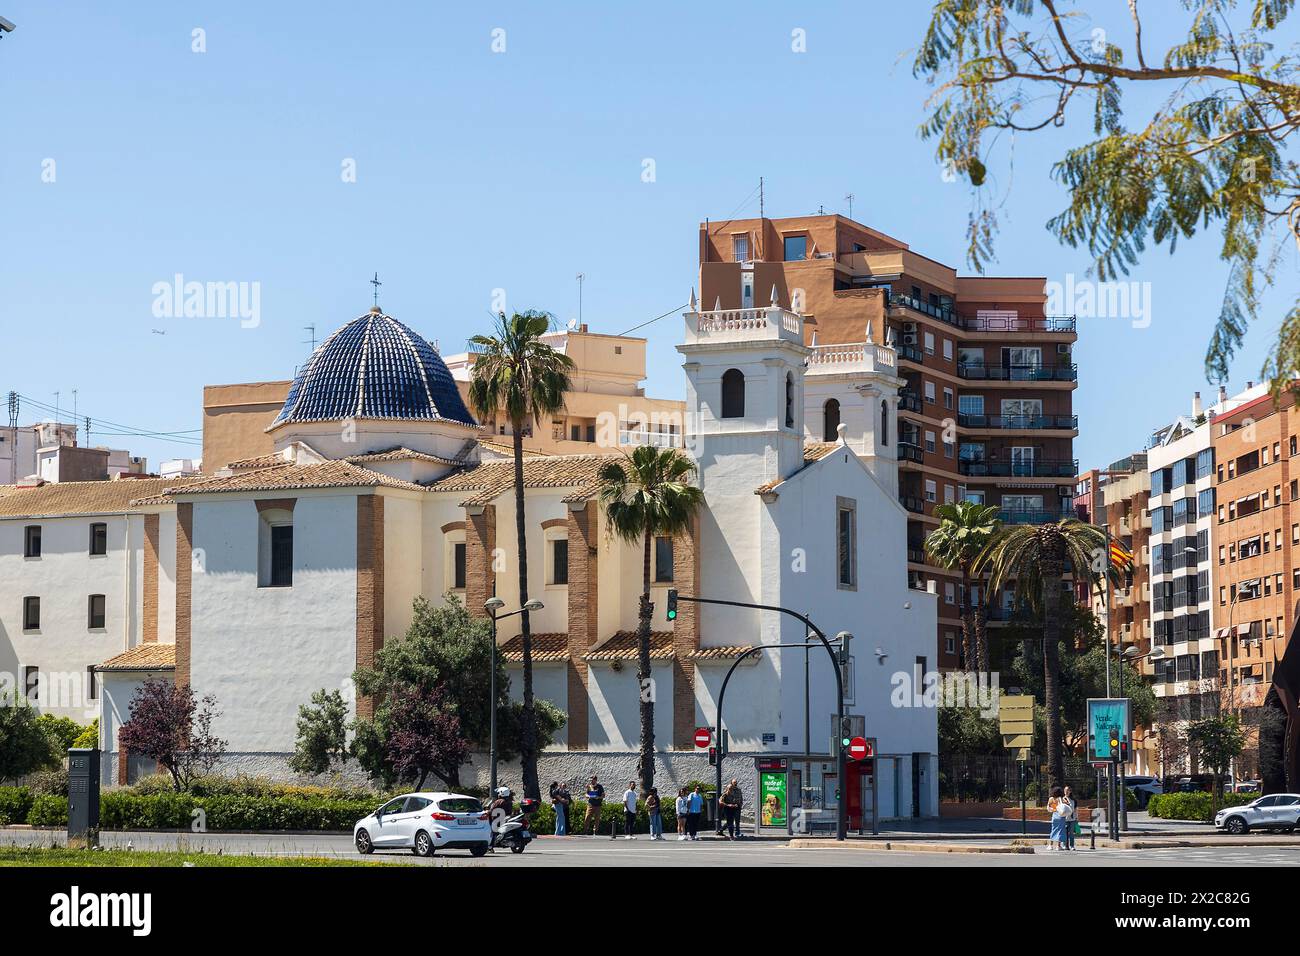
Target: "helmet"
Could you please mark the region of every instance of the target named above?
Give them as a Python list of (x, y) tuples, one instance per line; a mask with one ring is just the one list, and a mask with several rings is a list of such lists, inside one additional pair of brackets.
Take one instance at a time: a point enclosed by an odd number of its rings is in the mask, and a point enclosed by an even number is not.
[(512, 791), (507, 787), (503, 786), (497, 788), (495, 792), (495, 796), (504, 798), (510, 796)]

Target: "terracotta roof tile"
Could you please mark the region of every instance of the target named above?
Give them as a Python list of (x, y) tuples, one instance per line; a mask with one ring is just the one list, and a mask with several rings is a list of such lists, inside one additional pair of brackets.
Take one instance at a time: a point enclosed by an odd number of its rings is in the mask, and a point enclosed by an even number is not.
[[(169, 487), (182, 487), (204, 479), (179, 477), (48, 483), (34, 487), (0, 486), (0, 518), (23, 517), (54, 517), (62, 515), (111, 513), (135, 510), (142, 506), (140, 499), (149, 499)], [(161, 503), (150, 500), (148, 504)]]
[(788, 477), (784, 479), (774, 479), (758, 486), (753, 493), (760, 495), (771, 492), (781, 484), (813, 463), (827, 456), (839, 446), (839, 442), (809, 442), (804, 445), (802, 466)]
[[(586, 654), (584, 659), (592, 661), (636, 660), (638, 655), (638, 644), (636, 631), (620, 631), (596, 649)], [(666, 660), (673, 658), (672, 632), (652, 632), (650, 654), (651, 660)]]
[[(526, 488), (571, 488), (589, 494), (594, 487), (599, 468), (610, 460), (606, 455), (575, 455), (571, 456), (543, 456), (523, 460), (524, 484)], [(439, 492), (474, 492), (462, 503), (468, 505), (488, 503), (511, 488), (514, 482), (514, 459), (486, 461), (428, 484), (428, 490)], [(572, 494), (564, 500), (586, 500), (574, 498)]]
[[(480, 440), (476, 443), (481, 445), (498, 454), (513, 458), (513, 445), (509, 443), (500, 442), (492, 440)], [(524, 458), (541, 457), (552, 457), (545, 453), (541, 452), (524, 449), (523, 454)]]
[(420, 452), (401, 446), (397, 446), (385, 450), (347, 457), (346, 461), (356, 464), (371, 462), (411, 460), (415, 460), (448, 465), (462, 465), (464, 462)]
[[(562, 662), (570, 659), (567, 633), (540, 633), (531, 635), (532, 657), (534, 663)], [(503, 659), (510, 663), (523, 663), (522, 636), (515, 636), (499, 647), (499, 653)]]
[(383, 487), (422, 491), (424, 486), (394, 478), (344, 461), (328, 461), (309, 465), (295, 465), (291, 464), (227, 476), (215, 477), (187, 486), (166, 489), (165, 493), (206, 494), (214, 493), (314, 489), (318, 488)]
[(713, 661), (734, 660), (754, 648), (750, 646), (736, 646), (704, 647), (691, 651), (687, 656), (687, 660), (700, 661)]
[(119, 671), (171, 669), (175, 667), (175, 645), (170, 643), (159, 643), (151, 642), (140, 644), (130, 650), (115, 656), (95, 667), (95, 671)]
[(234, 461), (230, 462), (226, 467), (232, 470), (248, 470), (282, 466), (290, 462), (279, 454), (268, 454)]

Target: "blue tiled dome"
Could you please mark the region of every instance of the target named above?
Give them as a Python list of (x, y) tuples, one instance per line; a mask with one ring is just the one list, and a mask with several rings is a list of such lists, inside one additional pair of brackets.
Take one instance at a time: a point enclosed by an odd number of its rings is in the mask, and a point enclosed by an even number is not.
[(447, 421), (476, 426), (459, 393), (455, 383), (443, 360), (425, 339), (388, 315), (373, 310), (343, 326), (319, 346), (295, 378), (282, 409), (272, 426), (294, 422), (312, 422), (355, 418)]

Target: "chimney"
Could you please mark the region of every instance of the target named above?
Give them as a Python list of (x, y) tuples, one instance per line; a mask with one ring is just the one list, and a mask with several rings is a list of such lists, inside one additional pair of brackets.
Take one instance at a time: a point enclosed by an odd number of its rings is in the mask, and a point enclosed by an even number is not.
[(1254, 387), (1254, 382), (1252, 381), (1248, 381), (1246, 387), (1247, 391)]
[(1227, 391), (1225, 385), (1220, 385), (1218, 391), (1218, 403), (1223, 405), (1227, 400)]
[(1192, 416), (1194, 419), (1202, 416), (1203, 410), (1200, 391), (1195, 391), (1192, 402)]

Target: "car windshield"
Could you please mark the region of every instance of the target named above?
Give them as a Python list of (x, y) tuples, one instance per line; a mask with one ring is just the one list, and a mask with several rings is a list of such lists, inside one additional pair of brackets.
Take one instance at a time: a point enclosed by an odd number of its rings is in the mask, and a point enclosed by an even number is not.
[(481, 812), (481, 803), (476, 799), (468, 797), (454, 797), (441, 799), (438, 804), (440, 811), (450, 813), (468, 813)]

